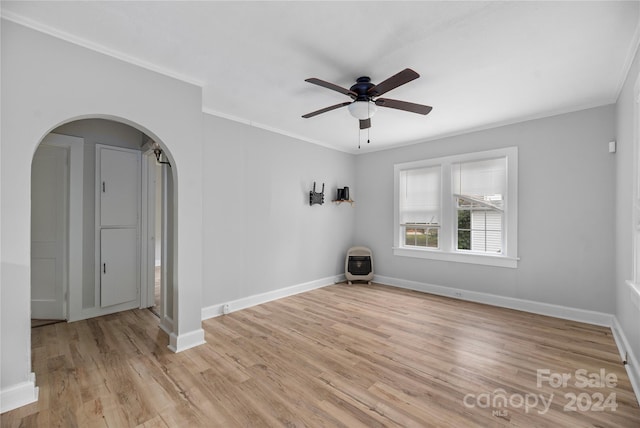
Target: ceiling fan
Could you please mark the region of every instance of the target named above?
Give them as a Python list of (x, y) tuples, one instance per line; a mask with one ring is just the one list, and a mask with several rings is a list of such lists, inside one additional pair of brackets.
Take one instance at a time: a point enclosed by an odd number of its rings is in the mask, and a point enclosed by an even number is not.
[(314, 84), (339, 92), (352, 98), (351, 102), (345, 102), (331, 106), (306, 114), (301, 117), (306, 118), (310, 118), (323, 113), (339, 108), (347, 106), (351, 115), (359, 119), (360, 125), (360, 129), (366, 129), (371, 127), (371, 118), (376, 111), (378, 106), (397, 109), (424, 115), (428, 114), (433, 107), (414, 103), (386, 98), (377, 98), (387, 92), (411, 81), (419, 77), (419, 74), (411, 69), (407, 68), (402, 71), (392, 76), (378, 84), (371, 83), (371, 79), (366, 76), (359, 77), (354, 85), (347, 89), (326, 81), (315, 78), (306, 79), (305, 81)]

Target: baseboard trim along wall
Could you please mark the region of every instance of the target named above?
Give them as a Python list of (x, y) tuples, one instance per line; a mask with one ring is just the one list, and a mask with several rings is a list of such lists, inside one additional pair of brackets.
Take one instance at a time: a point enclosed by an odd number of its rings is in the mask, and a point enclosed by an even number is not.
[(614, 316), (610, 314), (533, 301), (455, 288), (376, 275), (373, 282), (443, 296), (517, 310), (564, 319), (602, 326), (611, 327)]
[(331, 285), (341, 282), (345, 280), (344, 274), (341, 274), (307, 282), (259, 294), (254, 295), (239, 299), (214, 305), (209, 306), (202, 309), (202, 320), (208, 319), (232, 312), (247, 308), (271, 301)]
[(636, 395), (637, 400), (640, 404), (640, 362), (636, 357), (616, 317), (614, 317), (612, 326), (611, 326), (614, 337), (619, 350), (620, 356), (622, 361), (625, 361), (626, 356), (626, 363), (625, 368), (629, 377), (632, 387)]
[(178, 335), (174, 333), (170, 333), (170, 342), (168, 346), (169, 349), (174, 352), (177, 353), (206, 343), (204, 339), (204, 329), (199, 329), (190, 332)]
[(31, 403), (38, 401), (39, 389), (35, 383), (35, 373), (31, 373), (29, 380), (26, 381), (13, 386), (0, 392), (0, 414)]

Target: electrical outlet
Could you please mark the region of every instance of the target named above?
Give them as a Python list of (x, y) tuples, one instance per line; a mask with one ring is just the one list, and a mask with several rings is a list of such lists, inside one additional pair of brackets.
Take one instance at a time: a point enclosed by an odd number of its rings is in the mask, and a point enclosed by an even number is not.
[(230, 308), (229, 304), (224, 304), (222, 310), (223, 314), (228, 314), (230, 312)]
[(454, 291), (454, 296), (460, 298), (464, 297), (463, 296), (462, 292), (458, 291), (456, 291), (455, 293)]

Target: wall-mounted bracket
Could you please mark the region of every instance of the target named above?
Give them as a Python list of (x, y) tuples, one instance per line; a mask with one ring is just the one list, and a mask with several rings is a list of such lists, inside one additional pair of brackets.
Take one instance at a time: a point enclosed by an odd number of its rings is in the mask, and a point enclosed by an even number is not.
[(316, 189), (316, 184), (314, 181), (313, 188), (314, 189), (309, 192), (309, 202), (310, 206), (315, 205), (313, 204), (318, 204), (322, 205), (324, 202), (324, 188), (325, 186), (323, 182), (322, 188), (322, 192), (319, 193), (315, 191)]

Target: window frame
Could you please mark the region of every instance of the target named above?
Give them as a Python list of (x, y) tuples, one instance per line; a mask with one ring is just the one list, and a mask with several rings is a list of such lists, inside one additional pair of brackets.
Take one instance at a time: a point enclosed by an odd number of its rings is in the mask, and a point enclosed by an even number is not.
[[(394, 236), (393, 255), (400, 256), (485, 265), (510, 268), (517, 268), (518, 257), (517, 252), (518, 217), (517, 213), (518, 203), (517, 199), (518, 179), (518, 147), (508, 147), (498, 149), (439, 157), (395, 164), (394, 169)], [(456, 163), (487, 160), (506, 157), (506, 192), (504, 196), (503, 229), (503, 250), (501, 254), (493, 254), (457, 249), (457, 216), (456, 197), (453, 191), (452, 165)], [(400, 223), (400, 173), (405, 170), (436, 166), (440, 165), (441, 176), (440, 183), (441, 213), (438, 248), (407, 246), (404, 242), (403, 227)]]

